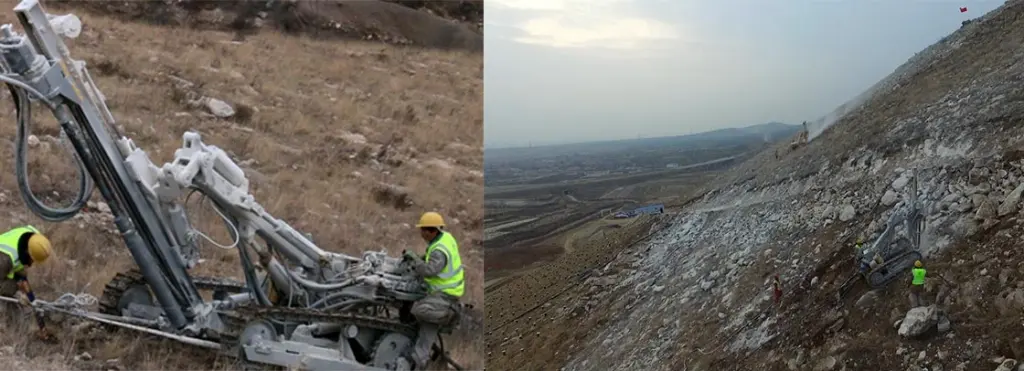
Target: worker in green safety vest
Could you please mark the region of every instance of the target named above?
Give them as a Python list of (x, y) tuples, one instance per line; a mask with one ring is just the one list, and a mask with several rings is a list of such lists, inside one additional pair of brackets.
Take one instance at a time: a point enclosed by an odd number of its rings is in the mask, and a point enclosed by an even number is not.
[(910, 298), (912, 308), (925, 305), (920, 300), (921, 295), (924, 291), (924, 286), (926, 275), (926, 271), (921, 261), (919, 260), (914, 262), (914, 267), (912, 270), (912, 278)]
[(855, 249), (855, 262), (858, 266), (859, 273), (867, 273), (871, 269), (870, 265), (870, 261), (866, 260), (865, 254), (865, 250), (863, 248), (863, 237), (858, 237), (854, 245)]
[[(50, 240), (37, 229), (31, 226), (23, 226), (11, 230), (0, 235), (0, 251), (6, 256), (0, 256), (0, 295), (7, 297), (16, 297), (23, 306), (31, 307), (35, 300), (35, 296), (29, 284), (25, 268), (44, 263), (52, 253)], [(42, 315), (37, 313), (36, 318), (39, 329), (37, 336), (45, 340), (52, 336), (44, 325)], [(17, 304), (8, 304), (4, 306), (9, 312), (17, 311)], [(8, 316), (13, 321), (17, 316)]]
[(25, 268), (45, 262), (51, 254), (52, 248), (49, 240), (33, 226), (25, 226), (13, 229), (0, 235), (0, 250), (5, 256), (0, 258), (0, 295), (11, 297), (17, 296), (21, 303), (29, 306), (36, 299), (29, 285)]
[(424, 370), (429, 359), (431, 348), (437, 338), (441, 326), (452, 323), (459, 314), (459, 301), (464, 293), (464, 273), (457, 242), (450, 232), (445, 231), (445, 223), (441, 215), (435, 212), (425, 212), (416, 225), (419, 230), (420, 235), (427, 243), (425, 254), (421, 257), (410, 251), (403, 252), (404, 259), (412, 263), (414, 272), (425, 281), (428, 295), (412, 304), (410, 312), (417, 320), (419, 328), (416, 341), (412, 349), (406, 352), (404, 359), (414, 365), (416, 370)]

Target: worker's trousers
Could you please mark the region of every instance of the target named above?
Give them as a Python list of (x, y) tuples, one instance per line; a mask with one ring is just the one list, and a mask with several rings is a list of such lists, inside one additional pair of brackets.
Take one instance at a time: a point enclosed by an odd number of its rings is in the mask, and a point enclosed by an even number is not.
[(16, 294), (19, 289), (17, 281), (13, 279), (9, 279), (3, 278), (5, 279), (0, 280), (0, 295), (5, 296), (12, 297)]
[[(0, 280), (0, 295), (7, 297), (16, 297), (16, 295), (19, 290), (18, 285), (16, 280), (3, 278), (5, 279)], [(9, 314), (7, 315), (13, 317), (13, 313), (19, 313), (20, 305), (15, 303), (3, 302), (3, 311)]]
[(430, 294), (414, 303), (411, 309), (411, 314), (416, 318), (418, 325), (418, 333), (411, 355), (419, 370), (423, 369), (429, 360), (431, 348), (437, 339), (441, 326), (450, 324), (457, 313), (458, 299), (443, 293), (437, 292)]
[(915, 308), (926, 304), (921, 301), (921, 296), (924, 292), (924, 285), (911, 285), (909, 298), (910, 300), (911, 308)]

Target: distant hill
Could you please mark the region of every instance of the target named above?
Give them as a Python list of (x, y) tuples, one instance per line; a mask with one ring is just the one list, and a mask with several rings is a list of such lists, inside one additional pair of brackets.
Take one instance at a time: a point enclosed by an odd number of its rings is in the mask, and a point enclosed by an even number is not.
[(694, 134), (668, 137), (636, 139), (626, 141), (604, 142), (611, 145), (617, 144), (627, 146), (633, 146), (648, 147), (672, 145), (683, 145), (698, 149), (714, 148), (723, 146), (740, 145), (755, 143), (769, 143), (784, 139), (795, 134), (801, 129), (801, 125), (793, 125), (777, 122), (772, 122), (739, 128), (729, 128)]
[(761, 124), (738, 128), (729, 128), (693, 134), (666, 137), (631, 139), (529, 147), (485, 149), (485, 161), (489, 159), (499, 159), (503, 160), (548, 157), (564, 154), (595, 154), (636, 149), (652, 149), (668, 147), (687, 147), (696, 150), (726, 147), (747, 147), (774, 142), (788, 138), (801, 130), (801, 126), (775, 122)]

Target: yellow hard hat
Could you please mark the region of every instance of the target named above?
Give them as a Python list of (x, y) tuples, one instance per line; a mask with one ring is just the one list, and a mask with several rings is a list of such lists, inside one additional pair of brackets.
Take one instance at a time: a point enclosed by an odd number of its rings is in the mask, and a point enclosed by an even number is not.
[(43, 263), (48, 259), (52, 251), (51, 244), (47, 237), (39, 233), (35, 233), (28, 239), (28, 252), (33, 263)]
[(919, 268), (922, 267), (923, 264), (922, 263), (920, 260), (916, 260), (918, 261), (915, 261), (914, 265)]
[(441, 228), (446, 226), (442, 217), (439, 213), (435, 212), (425, 212), (421, 217), (416, 225), (417, 228), (423, 228), (430, 227)]
[(863, 242), (863, 238), (858, 238), (857, 241), (858, 244), (862, 244)]

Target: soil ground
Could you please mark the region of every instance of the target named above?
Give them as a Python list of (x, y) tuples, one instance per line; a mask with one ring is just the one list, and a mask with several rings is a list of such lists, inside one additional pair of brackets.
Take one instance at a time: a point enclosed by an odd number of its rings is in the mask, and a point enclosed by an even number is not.
[(625, 183), (617, 179), (612, 182), (598, 180), (585, 184), (564, 185), (594, 198), (588, 199), (570, 198), (564, 195), (554, 195), (562, 191), (552, 185), (540, 185), (528, 192), (521, 189), (511, 190), (509, 195), (500, 190), (485, 197), (487, 204), (485, 240), (487, 258), (485, 268), (488, 281), (493, 283), (538, 267), (555, 259), (568, 251), (565, 240), (581, 231), (609, 221), (604, 219), (614, 212), (630, 205), (649, 203), (663, 203), (670, 209), (699, 196), (696, 191), (720, 172), (679, 173), (669, 178), (643, 181), (644, 174), (633, 177), (639, 179), (634, 183)]

